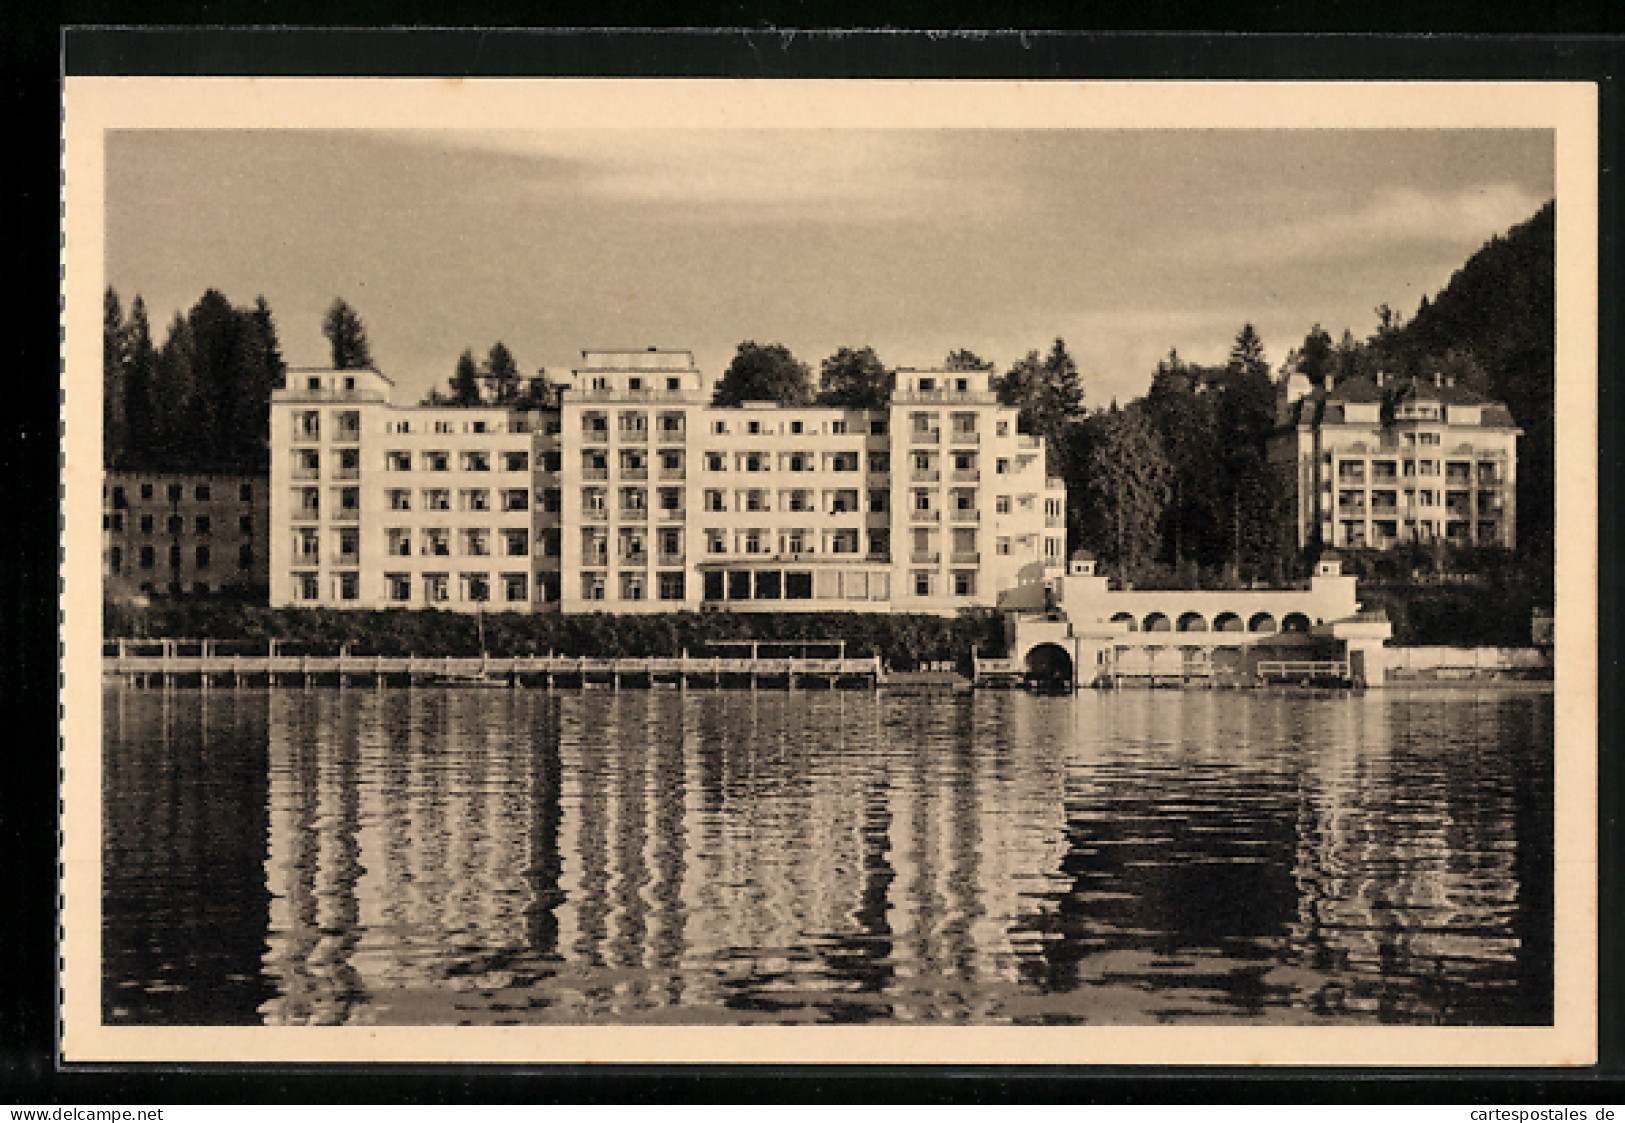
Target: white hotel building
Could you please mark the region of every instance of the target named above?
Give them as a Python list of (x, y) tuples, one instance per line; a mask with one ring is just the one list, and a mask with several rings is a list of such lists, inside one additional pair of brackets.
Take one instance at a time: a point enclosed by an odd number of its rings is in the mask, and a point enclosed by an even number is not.
[(519, 412), (496, 406), (393, 406), (389, 379), (371, 370), (292, 370), (273, 400), (271, 428), (271, 603), (276, 606), (645, 612), (691, 610), (952, 612), (1033, 597), (1065, 569), (1065, 491), (1061, 480), (1046, 478), (1043, 441), (1016, 431), (1016, 410), (998, 404), (984, 372), (903, 370), (889, 409), (763, 405), (712, 407), (710, 389), (688, 351), (643, 351), (585, 351), (558, 411)]

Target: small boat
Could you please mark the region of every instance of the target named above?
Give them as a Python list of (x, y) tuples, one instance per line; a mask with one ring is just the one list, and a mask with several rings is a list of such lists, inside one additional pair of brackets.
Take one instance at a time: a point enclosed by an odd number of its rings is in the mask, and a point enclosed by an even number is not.
[(507, 688), (510, 684), (506, 678), (497, 676), (485, 669), (487, 654), (485, 635), (483, 623), (483, 610), (477, 610), (477, 621), (480, 649), (481, 669), (469, 671), (456, 671), (448, 670), (434, 673), (429, 676), (428, 680), (431, 685), (461, 688)]

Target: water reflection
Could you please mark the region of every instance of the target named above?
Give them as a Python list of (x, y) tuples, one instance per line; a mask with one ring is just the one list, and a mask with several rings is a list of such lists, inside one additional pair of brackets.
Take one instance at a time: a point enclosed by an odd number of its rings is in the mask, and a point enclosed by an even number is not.
[(947, 1021), (1024, 1024), (1238, 1020), (1541, 1023), (1551, 1019), (1551, 695), (1452, 691), (1335, 696), (1156, 692), (918, 699), (850, 693), (427, 691), (109, 692), (106, 697), (105, 1015), (109, 1022), (326, 1024), (399, 1023)]

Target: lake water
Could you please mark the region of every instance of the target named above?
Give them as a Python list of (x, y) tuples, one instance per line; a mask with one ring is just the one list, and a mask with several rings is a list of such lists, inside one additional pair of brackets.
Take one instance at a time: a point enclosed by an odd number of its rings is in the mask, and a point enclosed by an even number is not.
[(1550, 693), (1459, 689), (1355, 694), (1142, 691), (913, 697), (864, 692), (384, 690), (152, 691), (105, 691), (103, 1011), (108, 1024), (964, 1023), (1065, 1024), (1201, 1022), (1550, 1024), (1553, 698)]

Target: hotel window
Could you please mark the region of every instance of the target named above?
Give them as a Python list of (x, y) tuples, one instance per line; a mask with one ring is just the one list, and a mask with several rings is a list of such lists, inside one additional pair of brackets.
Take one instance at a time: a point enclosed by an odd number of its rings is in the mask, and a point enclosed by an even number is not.
[(314, 601), (320, 599), (320, 586), (319, 575), (315, 573), (303, 573), (298, 576), (300, 599), (308, 601)]
[(811, 492), (804, 490), (792, 490), (784, 493), (786, 509), (792, 512), (805, 512), (811, 510)]
[(622, 560), (636, 563), (646, 561), (646, 551), (644, 535), (641, 531), (622, 528), (619, 538), (619, 556)]
[(723, 531), (715, 529), (706, 529), (707, 554), (723, 554), (727, 553), (725, 535)]
[(882, 474), (889, 472), (889, 453), (884, 451), (876, 451), (868, 453), (868, 469), (869, 473)]
[(168, 498), (171, 503), (177, 503), (182, 499), (184, 490), (181, 484), (172, 484), (168, 486), (167, 492)]
[(200, 570), (209, 569), (211, 558), (211, 551), (209, 546), (204, 545), (196, 546), (195, 555), (195, 568)]
[(667, 377), (665, 381), (665, 386), (668, 391), (678, 391), (681, 387), (681, 381), (679, 377)]
[(542, 470), (551, 473), (558, 473), (562, 468), (562, 454), (557, 450), (548, 450), (543, 453), (543, 461)]
[(752, 529), (745, 532), (742, 537), (742, 551), (747, 554), (758, 554), (763, 552), (763, 536), (761, 530)]
[(605, 599), (605, 580), (603, 574), (599, 573), (582, 574), (582, 599), (590, 601), (601, 601)]
[(465, 528), (463, 534), (463, 553), (467, 556), (489, 556), (490, 552), (488, 533), (484, 528)]
[(167, 520), (167, 529), (169, 534), (176, 535), (183, 533), (184, 523), (183, 516), (170, 516)]
[(411, 453), (404, 451), (391, 451), (386, 453), (386, 469), (392, 471), (411, 471)]
[(727, 510), (724, 494), (721, 490), (708, 489), (704, 492), (703, 503), (704, 510), (712, 512), (719, 512)]
[(635, 392), (643, 390), (643, 382), (641, 377), (635, 376), (628, 377), (628, 389)]
[(680, 476), (683, 469), (683, 454), (678, 451), (665, 451), (660, 454), (661, 468), (663, 474), (669, 477), (674, 476)]
[(405, 511), (411, 510), (411, 491), (406, 489), (393, 489), (388, 492), (389, 498), (390, 510)]
[(642, 479), (647, 477), (647, 461), (644, 453), (640, 450), (627, 449), (620, 451), (620, 473), (624, 478)]
[(111, 490), (111, 496), (112, 506), (117, 509), (122, 509), (127, 507), (127, 503), (124, 486), (114, 486)]
[(844, 452), (834, 454), (831, 460), (831, 467), (834, 472), (856, 472), (860, 466), (857, 452)]
[(640, 601), (645, 599), (645, 577), (639, 573), (622, 573), (621, 578), (620, 598), (625, 601)]
[(140, 568), (145, 569), (152, 569), (155, 565), (155, 551), (153, 547), (149, 546), (144, 546), (140, 548), (139, 561)]
[(423, 553), (427, 556), (450, 556), (450, 546), (449, 531), (444, 528), (424, 528), (423, 533), (424, 540)]
[(396, 602), (404, 602), (411, 600), (411, 583), (409, 575), (397, 573), (385, 574), (387, 593), (388, 600)]
[(468, 602), (481, 603), (489, 601), (490, 597), (489, 579), (487, 574), (481, 573), (463, 573), (461, 579), (463, 600)]
[(959, 452), (954, 454), (954, 471), (965, 472), (974, 471), (976, 467), (976, 458), (974, 453)]
[(450, 509), (450, 498), (451, 494), (448, 489), (425, 489), (424, 494), (424, 501), (425, 509), (435, 511), (445, 511)]
[(312, 561), (318, 561), (320, 554), (320, 536), (318, 531), (312, 528), (304, 528), (295, 537), (295, 545), (294, 554), (297, 559)]
[(445, 603), (449, 598), (449, 575), (444, 573), (427, 573), (423, 575), (425, 601), (432, 603)]
[(209, 502), (211, 498), (211, 490), (209, 485), (200, 485), (195, 486), (194, 495), (197, 502)]
[(561, 556), (561, 532), (559, 528), (553, 528), (544, 528), (539, 531), (540, 541), (540, 549), (543, 556), (552, 558)]
[(742, 470), (746, 472), (761, 472), (767, 470), (768, 458), (760, 453), (746, 453), (741, 458)]
[(590, 479), (603, 479), (608, 477), (608, 455), (600, 451), (588, 451), (583, 453), (583, 477)]
[(210, 535), (212, 531), (212, 524), (211, 517), (206, 515), (201, 515), (195, 517), (195, 531), (197, 535), (204, 536)]
[(122, 532), (124, 529), (124, 518), (122, 512), (115, 512), (111, 514), (109, 522), (111, 530), (115, 532)]
[[(621, 412), (618, 417), (618, 428), (622, 434), (637, 438), (645, 435), (647, 430), (647, 415), (641, 412)], [(632, 389), (639, 389), (635, 385)]]
[(928, 571), (915, 571), (913, 575), (914, 581), (914, 594), (919, 597), (928, 597), (932, 595), (932, 573)]
[(109, 551), (109, 564), (111, 571), (116, 573), (122, 571), (122, 552), (121, 548), (117, 546), (112, 546)]
[(150, 515), (142, 515), (140, 518), (140, 529), (143, 534), (150, 534), (154, 532), (154, 516)]
[(487, 423), (483, 420), (477, 420), (469, 422), (464, 431), (476, 434), (483, 434), (487, 432)]
[(397, 420), (387, 424), (386, 431), (392, 434), (408, 434), (412, 431), (410, 421), (406, 420)]
[(320, 414), (315, 411), (306, 411), (297, 414), (297, 421), (296, 432), (299, 439), (308, 440), (317, 440), (320, 436)]
[(658, 418), (658, 428), (661, 433), (670, 434), (681, 434), (684, 429), (684, 419), (682, 413), (661, 413)]
[(336, 429), (335, 440), (344, 441), (358, 440), (360, 433), (360, 414), (355, 411), (343, 411), (335, 415)]
[(490, 510), (490, 496), (489, 489), (464, 489), (461, 493), (461, 510), (483, 512)]
[(587, 565), (600, 566), (607, 564), (608, 556), (607, 535), (601, 530), (584, 530), (582, 534), (582, 552), (583, 564)]
[(885, 528), (873, 528), (868, 531), (869, 551), (869, 557), (883, 559), (889, 557), (889, 530)]
[(299, 450), (295, 464), (294, 477), (301, 479), (314, 479), (320, 475), (320, 452), (312, 449)]
[(740, 509), (750, 512), (761, 512), (767, 510), (767, 506), (764, 491), (754, 489), (742, 493), (743, 501)]
[(658, 542), (660, 553), (666, 558), (679, 557), (682, 553), (682, 535), (680, 531), (673, 529), (664, 529), (659, 533)]
[(706, 458), (706, 470), (713, 472), (725, 472), (725, 458), (721, 453), (713, 452), (709, 452), (705, 454)]
[(626, 512), (642, 512), (646, 510), (646, 494), (645, 489), (641, 488), (630, 487), (621, 489), (621, 511)]
[(142, 500), (151, 500), (154, 496), (154, 489), (153, 485), (149, 483), (140, 485), (140, 496)]
[(996, 555), (1007, 556), (1011, 553), (1010, 541), (1008, 537), (1001, 536), (996, 539), (995, 548)]
[(1002, 475), (1009, 473), (1009, 460), (1005, 458), (998, 458), (996, 461), (996, 474)]
[(523, 573), (507, 573), (502, 576), (506, 600), (511, 603), (520, 603), (528, 601), (529, 595), (529, 588), (528, 575)]
[(582, 494), (582, 505), (584, 510), (588, 512), (603, 512), (606, 508), (606, 491), (602, 488), (584, 488)]
[(661, 600), (672, 601), (679, 601), (685, 599), (685, 574), (680, 572), (672, 573), (667, 572), (658, 574), (658, 595)]
[(762, 423), (758, 420), (749, 420), (746, 425), (747, 433), (751, 435), (759, 435), (762, 431)]
[(728, 426), (726, 421), (722, 420), (715, 420), (712, 426), (712, 432), (717, 435), (726, 435), (728, 432)]
[(800, 420), (792, 420), (789, 424), (789, 432), (794, 435), (799, 435), (803, 433), (804, 429), (804, 423)]
[(843, 419), (831, 420), (830, 427), (830, 433), (834, 435), (845, 435), (848, 431), (848, 422)]
[(387, 553), (392, 556), (410, 556), (412, 552), (410, 529), (402, 528), (391, 528), (386, 531), (387, 539)]
[(560, 488), (547, 488), (542, 493), (542, 510), (547, 513), (557, 513), (561, 511), (562, 501), (562, 493)]
[(806, 536), (804, 530), (794, 529), (785, 532), (781, 537), (781, 552), (788, 554), (797, 555), (807, 552)]
[(360, 489), (355, 487), (338, 488), (340, 501), (339, 506), (339, 518), (352, 519), (358, 516), (360, 505)]
[(353, 564), (358, 560), (359, 550), (359, 532), (353, 528), (344, 528), (339, 530), (337, 540), (337, 551), (336, 558), (339, 562)]
[(916, 489), (913, 493), (913, 509), (917, 511), (932, 511), (931, 495), (929, 491), (922, 489)]
[(835, 532), (830, 535), (830, 552), (834, 554), (857, 554), (859, 550), (859, 535), (857, 529), (848, 529)]
[(477, 450), (461, 452), (461, 466), (463, 471), (470, 471), (485, 472), (490, 470), (490, 460), (488, 452)]
[(360, 457), (359, 450), (355, 448), (345, 448), (338, 451), (337, 479), (358, 479), (360, 474)]
[(976, 492), (971, 489), (954, 489), (953, 496), (955, 510), (965, 512), (976, 510)]
[(858, 493), (854, 490), (841, 490), (831, 494), (830, 513), (835, 514), (851, 513), (858, 510)]
[(953, 576), (954, 592), (956, 596), (974, 596), (976, 592), (976, 571), (954, 571)]
[(450, 420), (436, 420), (433, 427), (436, 434), (452, 434), (456, 429)]
[(529, 552), (529, 530), (522, 528), (507, 528), (503, 532), (505, 556), (527, 556)]
[(682, 493), (680, 489), (672, 487), (664, 487), (659, 489), (659, 504), (661, 510), (671, 512), (680, 510), (682, 505)]
[(505, 489), (502, 493), (502, 510), (510, 512), (527, 510), (529, 506), (529, 489), (519, 488), (521, 489)]
[(425, 470), (433, 472), (444, 472), (449, 470), (449, 454), (444, 451), (426, 451), (422, 455)]
[(869, 428), (870, 434), (876, 436), (883, 436), (887, 434), (889, 430), (887, 419), (871, 419)]
[(803, 453), (790, 453), (786, 459), (787, 470), (791, 472), (801, 472), (809, 470), (809, 463), (810, 457)]

